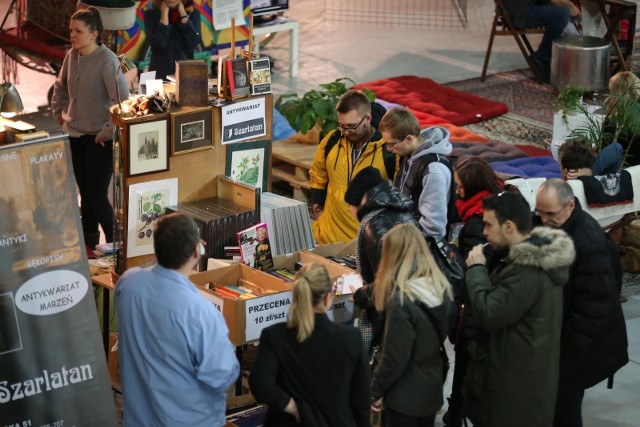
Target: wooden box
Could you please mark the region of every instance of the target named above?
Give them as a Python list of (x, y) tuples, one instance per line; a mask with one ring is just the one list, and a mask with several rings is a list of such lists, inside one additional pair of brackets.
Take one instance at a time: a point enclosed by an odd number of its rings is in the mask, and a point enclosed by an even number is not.
[[(306, 250), (291, 254), (278, 256), (274, 257), (274, 264), (275, 268), (286, 268), (294, 271), (296, 262), (304, 264), (310, 264), (314, 263), (323, 265), (326, 268), (330, 278), (334, 280), (341, 276), (354, 273), (354, 270)], [(330, 319), (339, 323), (349, 323), (353, 320), (354, 314), (354, 304), (352, 300), (352, 294), (335, 296), (331, 309), (327, 314)], [(322, 252), (334, 252), (326, 247)], [(338, 252), (327, 255), (328, 256), (337, 256)], [(334, 247), (333, 249), (342, 248), (341, 244)]]

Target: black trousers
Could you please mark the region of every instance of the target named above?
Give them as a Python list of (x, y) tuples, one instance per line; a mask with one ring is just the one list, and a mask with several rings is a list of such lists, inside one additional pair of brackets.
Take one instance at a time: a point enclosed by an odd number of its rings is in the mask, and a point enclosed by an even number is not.
[(95, 142), (95, 135), (84, 135), (77, 138), (69, 138), (71, 147), (72, 161), (76, 182), (79, 188), (81, 199), (81, 220), (85, 243), (91, 246), (96, 245), (99, 232), (98, 225), (102, 227), (107, 242), (113, 242), (113, 208), (108, 199), (108, 190), (113, 172), (113, 146), (112, 141), (105, 142), (103, 146)]
[(582, 404), (584, 396), (584, 390), (574, 389), (565, 389), (563, 390), (559, 390), (556, 402), (554, 421), (554, 427), (582, 427)]
[(435, 414), (425, 417), (413, 417), (404, 415), (389, 408), (386, 408), (386, 425), (389, 427), (433, 427), (435, 420)]

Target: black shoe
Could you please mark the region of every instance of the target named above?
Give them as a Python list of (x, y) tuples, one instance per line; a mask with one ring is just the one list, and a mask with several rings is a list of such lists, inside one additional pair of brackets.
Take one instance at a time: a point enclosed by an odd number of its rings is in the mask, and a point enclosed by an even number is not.
[(540, 78), (542, 83), (550, 83), (550, 64), (545, 61), (540, 60), (535, 54), (530, 57), (538, 73), (537, 73)]

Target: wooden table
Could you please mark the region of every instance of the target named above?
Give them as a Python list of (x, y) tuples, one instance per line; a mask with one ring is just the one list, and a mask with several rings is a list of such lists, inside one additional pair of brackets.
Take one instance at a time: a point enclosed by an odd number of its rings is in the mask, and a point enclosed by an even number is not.
[[(636, 11), (637, 7), (634, 2), (623, 0), (595, 0), (601, 15), (607, 31), (603, 37), (611, 42), (613, 50), (613, 59), (617, 59), (617, 63), (613, 68), (611, 75), (618, 71), (627, 71), (628, 67), (625, 63), (633, 51), (633, 44), (635, 35), (636, 23)], [(616, 32), (619, 22), (623, 19), (627, 19), (629, 23), (629, 27), (625, 41), (624, 53), (619, 46)], [(615, 10), (607, 10), (607, 6), (612, 8)]]
[(292, 139), (286, 140), (274, 141), (272, 145), (272, 153), (273, 161), (271, 176), (273, 180), (279, 180), (288, 182), (293, 189), (293, 199), (308, 202), (308, 195), (304, 192), (310, 190), (309, 171), (319, 145), (302, 143)]

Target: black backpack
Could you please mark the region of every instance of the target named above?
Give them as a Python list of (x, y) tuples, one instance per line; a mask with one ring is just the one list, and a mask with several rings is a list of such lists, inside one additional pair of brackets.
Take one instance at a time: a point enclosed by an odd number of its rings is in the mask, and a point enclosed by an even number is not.
[[(451, 180), (448, 197), (447, 208), (447, 221), (446, 232), (447, 236), (451, 225), (461, 221), (459, 214), (455, 205), (456, 196), (455, 192), (454, 169), (452, 160), (446, 156), (433, 153), (420, 157), (414, 176), (413, 183), (411, 189), (411, 198), (415, 207), (418, 207), (419, 198), (423, 190), (423, 181), (424, 173), (429, 164), (433, 162), (439, 162), (447, 166), (451, 174)], [(419, 209), (416, 214), (416, 220), (420, 220), (420, 216)]]

